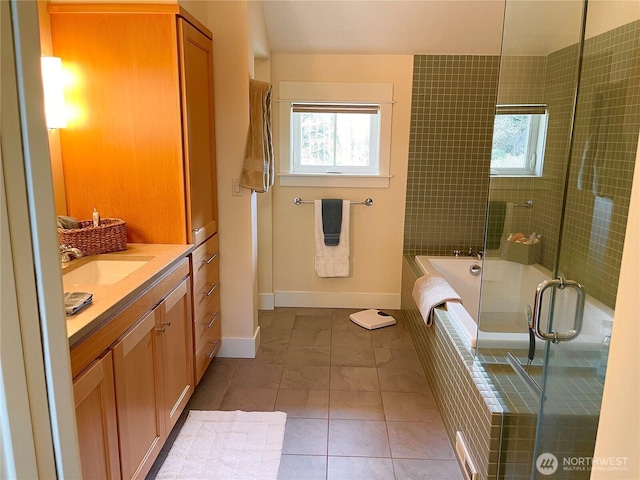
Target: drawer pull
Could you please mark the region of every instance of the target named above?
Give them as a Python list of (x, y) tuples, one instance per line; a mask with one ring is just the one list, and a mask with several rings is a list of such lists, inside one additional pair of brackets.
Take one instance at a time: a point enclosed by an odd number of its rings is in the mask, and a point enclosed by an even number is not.
[(209, 264), (217, 257), (218, 253), (217, 252), (212, 255), (211, 256), (208, 260), (203, 260), (202, 263), (207, 265)]
[(220, 314), (220, 312), (219, 311), (214, 314), (213, 315), (211, 321), (208, 323), (207, 328), (211, 328)]
[(207, 355), (208, 358), (213, 358), (217, 350), (218, 342), (215, 342), (213, 346), (213, 347), (212, 351), (208, 354)]
[(209, 296), (217, 289), (218, 285), (218, 283), (215, 283), (208, 291), (203, 293), (204, 296)]
[(166, 327), (171, 326), (171, 322), (170, 321), (168, 322), (161, 322), (161, 326), (160, 327), (156, 327), (156, 331), (164, 333), (166, 331)]
[(202, 231), (204, 227), (198, 227), (200, 228), (196, 228), (192, 229), (193, 233), (196, 234), (200, 233), (200, 231)]

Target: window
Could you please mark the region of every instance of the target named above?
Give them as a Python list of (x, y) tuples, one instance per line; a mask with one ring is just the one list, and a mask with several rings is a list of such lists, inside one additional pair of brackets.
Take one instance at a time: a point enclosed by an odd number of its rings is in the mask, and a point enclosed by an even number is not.
[(391, 126), (393, 95), (393, 84), (298, 82), (279, 82), (279, 147), (280, 169), (278, 176), (281, 186), (304, 186), (371, 187), (388, 188), (390, 178), (389, 171), (391, 144)]
[(292, 173), (317, 173), (340, 174), (344, 173), (377, 175), (379, 171), (380, 106), (367, 104), (313, 104), (291, 103), (291, 141)]
[(490, 172), (492, 176), (541, 176), (547, 125), (547, 111), (545, 105), (497, 105), (494, 126)]

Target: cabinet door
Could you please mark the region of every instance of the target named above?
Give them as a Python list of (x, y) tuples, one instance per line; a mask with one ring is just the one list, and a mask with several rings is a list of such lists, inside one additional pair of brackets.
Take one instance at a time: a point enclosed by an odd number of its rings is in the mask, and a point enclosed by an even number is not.
[(188, 276), (167, 296), (160, 306), (159, 323), (157, 327), (161, 344), (163, 391), (164, 395), (163, 416), (167, 434), (171, 431), (194, 390), (192, 332), (190, 285)]
[(159, 366), (162, 362), (159, 349), (158, 332), (156, 328), (158, 308), (148, 314), (113, 347), (116, 397), (121, 459), (122, 478), (145, 478), (159, 452), (165, 437), (160, 411), (162, 406), (162, 381)]
[(75, 379), (73, 384), (76, 418), (83, 478), (90, 479), (120, 479), (120, 464), (119, 460), (114, 387), (112, 354), (109, 352), (97, 360)]
[(178, 22), (181, 77), (181, 86), (183, 117), (183, 137), (188, 187), (187, 209), (188, 215), (187, 223), (194, 244), (199, 244), (217, 231), (217, 199), (214, 118), (212, 40), (181, 18)]

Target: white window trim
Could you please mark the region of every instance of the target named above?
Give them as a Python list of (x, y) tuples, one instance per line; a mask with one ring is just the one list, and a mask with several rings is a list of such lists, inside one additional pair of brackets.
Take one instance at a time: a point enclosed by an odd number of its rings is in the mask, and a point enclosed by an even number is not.
[[(391, 131), (392, 120), (393, 84), (361, 83), (287, 82), (279, 82), (279, 114), (280, 166), (279, 178), (280, 186), (356, 187), (388, 188), (390, 177)], [(375, 175), (370, 174), (320, 173), (292, 173), (291, 168), (291, 140), (290, 131), (292, 102), (310, 102), (367, 103), (380, 105), (380, 133), (379, 174)]]
[[(528, 143), (534, 142), (536, 146), (535, 151), (527, 160), (527, 166), (520, 168), (490, 168), (490, 176), (500, 178), (532, 178), (541, 177), (543, 167), (546, 144), (546, 136), (549, 122), (547, 106), (542, 104), (528, 105), (500, 105), (496, 106), (496, 115), (502, 114), (506, 114), (507, 110), (512, 110), (512, 113), (517, 113), (530, 115), (539, 114), (543, 114), (543, 120), (539, 117), (533, 117), (532, 121), (536, 124), (532, 126), (529, 136)], [(501, 109), (503, 113), (498, 113)], [(539, 123), (543, 123), (542, 128)]]

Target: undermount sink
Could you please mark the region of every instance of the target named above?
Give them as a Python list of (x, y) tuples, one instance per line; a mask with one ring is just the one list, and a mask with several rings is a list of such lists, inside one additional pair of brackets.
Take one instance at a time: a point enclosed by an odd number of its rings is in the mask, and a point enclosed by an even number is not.
[(63, 285), (83, 285), (87, 284), (94, 285), (107, 285), (116, 283), (140, 268), (148, 262), (148, 260), (121, 260), (95, 259), (71, 269), (67, 272), (63, 272)]

